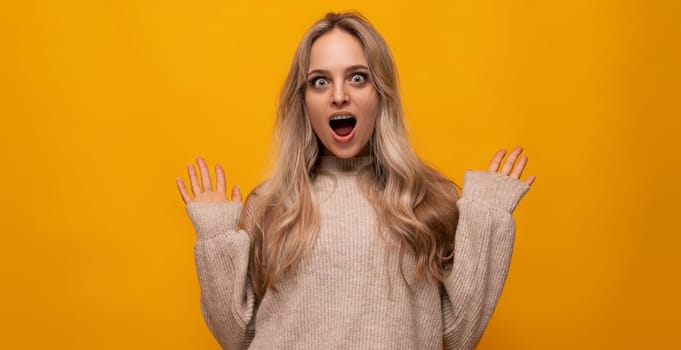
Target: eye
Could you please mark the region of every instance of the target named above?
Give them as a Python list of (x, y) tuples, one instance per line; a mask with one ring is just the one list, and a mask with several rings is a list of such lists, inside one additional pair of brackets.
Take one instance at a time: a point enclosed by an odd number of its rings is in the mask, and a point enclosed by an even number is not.
[(365, 73), (353, 73), (351, 77), (351, 82), (355, 84), (360, 84), (364, 83), (367, 79), (367, 74)]
[(313, 87), (318, 88), (322, 88), (328, 86), (329, 83), (327, 79), (322, 77), (314, 77), (316, 78), (312, 78), (310, 81)]

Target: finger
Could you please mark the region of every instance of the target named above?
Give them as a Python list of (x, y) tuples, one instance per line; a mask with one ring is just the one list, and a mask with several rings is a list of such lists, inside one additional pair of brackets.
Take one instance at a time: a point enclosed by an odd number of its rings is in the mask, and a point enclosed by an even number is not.
[(526, 155), (522, 155), (519, 159), (518, 162), (511, 173), (510, 176), (516, 179), (520, 179), (522, 172), (527, 164), (528, 158)]
[(504, 149), (498, 150), (493, 159), (490, 163), (488, 169), (488, 171), (492, 172), (496, 172), (498, 169), (501, 161), (506, 153), (506, 149)]
[(519, 154), (523, 151), (521, 147), (516, 147), (509, 155), (501, 171), (501, 174), (505, 175), (509, 175)]
[(191, 200), (191, 198), (187, 192), (187, 190), (182, 180), (178, 177), (176, 180), (177, 187), (183, 200), (185, 204), (189, 203)]
[(232, 190), (232, 200), (241, 202), (242, 200), (242, 199), (239, 186), (234, 186)]
[(216, 182), (217, 192), (221, 193), (226, 194), (226, 184), (224, 171), (220, 165), (216, 165), (215, 168), (216, 178)]
[(204, 191), (212, 191), (212, 182), (210, 177), (210, 173), (207, 165), (204, 159), (198, 156), (197, 160), (201, 177), (202, 186)]
[(529, 177), (528, 178), (525, 182), (529, 185), (531, 186), (534, 182), (536, 180), (536, 176), (533, 175)]
[(195, 196), (200, 193), (202, 192), (201, 189), (193, 164), (189, 164), (188, 167), (188, 171), (190, 180), (190, 184), (192, 191), (193, 196)]

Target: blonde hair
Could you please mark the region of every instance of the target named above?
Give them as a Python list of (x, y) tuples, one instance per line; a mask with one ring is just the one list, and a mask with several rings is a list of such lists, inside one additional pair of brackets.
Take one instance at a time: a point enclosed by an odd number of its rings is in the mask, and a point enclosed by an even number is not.
[(398, 88), (397, 74), (393, 58), (385, 41), (362, 15), (351, 13), (329, 13), (306, 32), (294, 55), (292, 64), (280, 96), (277, 120), (279, 136), (279, 152), (270, 179), (252, 192), (248, 199), (241, 224), (252, 236), (253, 242), (251, 249), (249, 270), (256, 294), (262, 296), (269, 287), (276, 291), (276, 284), (288, 273), (293, 272), (305, 254), (311, 250), (321, 225), (311, 188), (320, 154), (320, 145), (306, 114), (304, 96), (311, 47), (316, 39), (335, 28), (346, 31), (360, 40), (367, 58), (371, 79), (379, 96), (378, 116), (370, 142), (371, 165), (362, 169), (359, 178), (361, 190), (373, 203), (381, 228), (399, 242), (400, 271), (404, 280), (402, 264), (405, 251), (410, 248), (416, 259), (416, 277), (420, 278), (425, 273), (440, 281), (446, 277), (445, 267), (451, 260), (458, 213), (455, 203), (458, 196), (454, 184), (425, 164), (416, 156), (408, 142)]

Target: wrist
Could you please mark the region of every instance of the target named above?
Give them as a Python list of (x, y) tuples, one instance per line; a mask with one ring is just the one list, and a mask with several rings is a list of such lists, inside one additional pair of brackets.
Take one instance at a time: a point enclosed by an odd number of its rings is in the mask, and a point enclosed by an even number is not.
[(242, 207), (241, 201), (225, 201), (223, 202), (191, 202), (186, 205), (186, 209), (199, 239), (206, 238), (219, 234), (223, 234), (229, 231), (235, 231), (238, 226)]
[(469, 171), (465, 171), (462, 193), (462, 199), (469, 199), (481, 202), (487, 206), (512, 213), (520, 200), (529, 189), (529, 185), (518, 180), (518, 179), (500, 173), (485, 171)]

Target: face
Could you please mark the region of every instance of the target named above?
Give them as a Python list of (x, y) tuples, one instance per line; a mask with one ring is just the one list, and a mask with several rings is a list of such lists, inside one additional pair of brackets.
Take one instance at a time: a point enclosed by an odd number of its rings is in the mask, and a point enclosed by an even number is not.
[(367, 61), (360, 41), (352, 35), (339, 29), (334, 29), (318, 38), (311, 47), (310, 60), (305, 91), (305, 105), (312, 128), (324, 147), (324, 154), (331, 154), (341, 158), (350, 158), (355, 156), (368, 154), (368, 146), (373, 130), (377, 113), (378, 95), (372, 83)]

